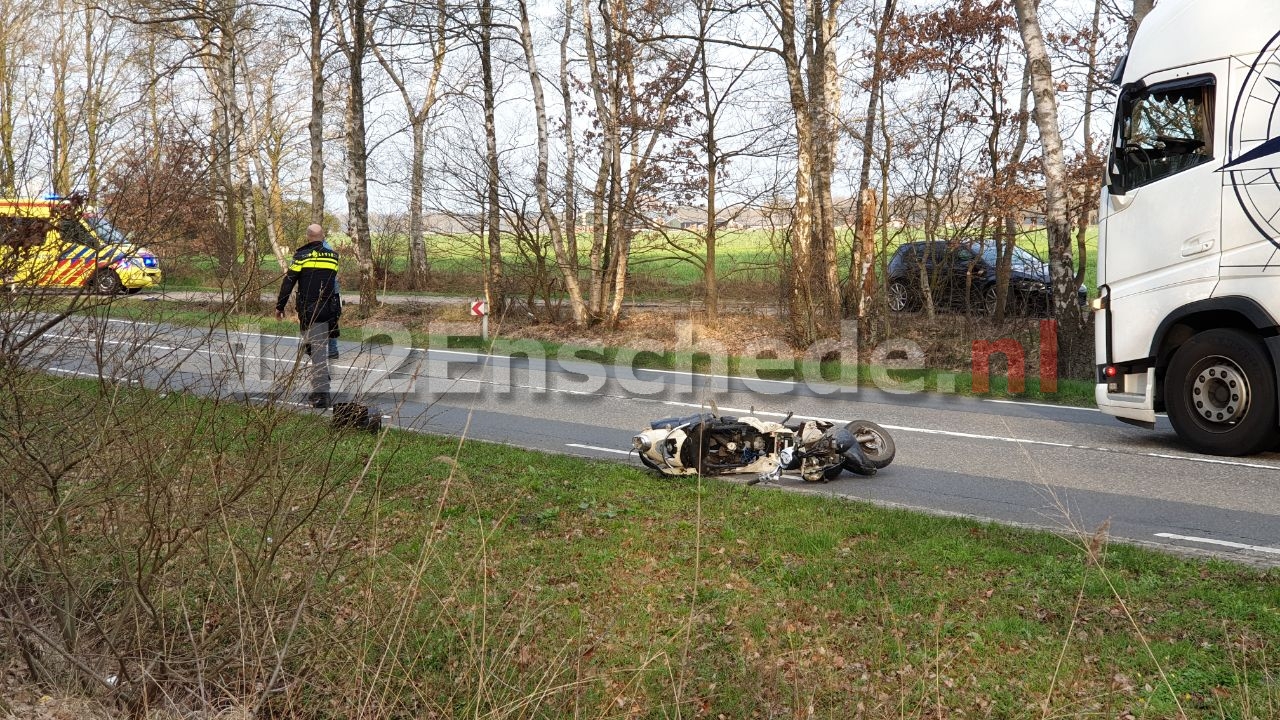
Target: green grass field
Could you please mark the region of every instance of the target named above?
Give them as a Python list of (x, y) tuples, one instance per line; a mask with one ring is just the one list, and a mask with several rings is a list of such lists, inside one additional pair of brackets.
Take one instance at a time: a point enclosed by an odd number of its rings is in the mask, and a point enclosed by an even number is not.
[[(1280, 718), (1280, 575), (1227, 564), (1186, 560), (1108, 541), (1090, 528), (1061, 536), (706, 479), (658, 479), (629, 464), (596, 462), (397, 431), (381, 436), (331, 430), (325, 417), (31, 375), (18, 394), (33, 422), (86, 414), (84, 422), (106, 422), (95, 449), (111, 451), (110, 471), (77, 488), (62, 515), (104, 531), (74, 533), (68, 557), (76, 585), (87, 588), (84, 616), (108, 629), (127, 616), (138, 546), (167, 548), (166, 564), (150, 574), (144, 622), (123, 624), (154, 656), (201, 673), (168, 672), (156, 684), (183, 704), (207, 698), (220, 708), (260, 706), (259, 715), (284, 717), (687, 718), (817, 717), (832, 718)], [(8, 511), (0, 521), (7, 579), (56, 587), (63, 577), (40, 572), (36, 555), (20, 553), (26, 534), (54, 526), (14, 524)], [(194, 523), (207, 508), (214, 519), (189, 542), (164, 544), (144, 530), (173, 516)], [(13, 490), (33, 455), (0, 457)], [(26, 449), (60, 448), (57, 437), (24, 436)], [(880, 481), (911, 477), (906, 465), (885, 470)], [(137, 688), (130, 681), (114, 691), (127, 699)], [(278, 682), (263, 693), (279, 657)], [(257, 478), (238, 495), (244, 477)]]
[[(687, 232), (671, 231), (666, 237), (644, 232), (636, 239), (630, 261), (633, 295), (638, 299), (687, 297), (689, 288), (701, 288), (702, 269), (686, 255), (704, 256), (705, 250), (697, 236)], [(761, 289), (777, 284), (781, 240), (763, 230), (728, 230), (717, 241), (717, 271), (726, 299), (758, 299)], [(478, 237), (432, 236), (427, 241), (429, 263), (445, 288), (454, 290), (469, 277), (475, 288), (480, 288), (484, 254)], [(213, 285), (215, 263), (207, 257), (181, 257), (164, 259), (169, 287), (208, 287)], [(395, 273), (403, 273), (407, 267), (407, 240), (401, 236), (375, 239), (375, 256)], [(520, 275), (531, 261), (509, 239), (504, 248), (504, 260), (509, 274)], [(1096, 287), (1097, 228), (1090, 229), (1087, 243), (1086, 284), (1092, 292)], [(1018, 245), (1046, 260), (1048, 253), (1044, 230), (1026, 231)], [(354, 287), (356, 273), (354, 255), (344, 247), (344, 238), (335, 239), (338, 248), (342, 253), (343, 275), (348, 287)], [(899, 231), (888, 241), (889, 252), (901, 242), (919, 237), (919, 232)], [(261, 267), (264, 275), (271, 276), (281, 272), (273, 255), (264, 257)], [(847, 239), (838, 261), (843, 276), (848, 270)], [(581, 260), (586, 265), (590, 237), (580, 237)], [(545, 249), (554, 271), (554, 257)]]

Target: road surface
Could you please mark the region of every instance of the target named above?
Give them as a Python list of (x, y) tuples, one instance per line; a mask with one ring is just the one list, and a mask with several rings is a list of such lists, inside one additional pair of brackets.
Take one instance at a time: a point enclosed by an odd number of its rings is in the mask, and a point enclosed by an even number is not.
[[(1280, 566), (1280, 453), (1237, 459), (1202, 456), (1181, 449), (1166, 421), (1153, 432), (1128, 427), (1093, 410), (815, 383), (799, 383), (606, 366), (576, 358), (482, 356), (469, 351), (413, 349), (402, 345), (361, 346), (344, 342), (333, 368), (338, 400), (357, 397), (381, 407), (391, 424), (420, 431), (468, 438), (639, 465), (630, 451), (631, 437), (651, 419), (697, 412), (713, 399), (722, 413), (781, 418), (785, 413), (843, 421), (865, 417), (891, 430), (899, 448), (894, 464), (871, 479), (848, 474), (825, 485), (784, 478), (781, 486), (858, 500), (1061, 531), (1091, 532), (1106, 522), (1113, 538), (1191, 554), (1208, 554), (1257, 565)], [(30, 361), (55, 374), (132, 379), (145, 384), (264, 400), (300, 401), (306, 389), (300, 382), (281, 394), (296, 368), (297, 338), (191, 329), (120, 320), (98, 323), (81, 318), (66, 321), (42, 336)]]

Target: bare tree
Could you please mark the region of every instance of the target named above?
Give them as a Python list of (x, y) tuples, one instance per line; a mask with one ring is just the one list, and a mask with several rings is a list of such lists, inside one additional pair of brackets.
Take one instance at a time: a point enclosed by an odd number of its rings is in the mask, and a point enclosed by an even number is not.
[(325, 67), (324, 41), (326, 17), (322, 0), (308, 0), (307, 18), (309, 33), (308, 58), (311, 86), (311, 105), (308, 126), (308, 137), (310, 145), (310, 171), (309, 176), (311, 195), (311, 222), (323, 225), (325, 208), (324, 167), (324, 149), (323, 136), (325, 112)]
[[(1035, 0), (1013, 0), (1029, 68), (1035, 118), (1041, 141), (1046, 203), (1046, 223), (1049, 241), (1051, 278), (1053, 288), (1054, 314), (1059, 322), (1066, 347), (1070, 348), (1082, 333), (1081, 315), (1077, 304), (1077, 289), (1072, 254), (1071, 224), (1069, 214), (1066, 164), (1059, 124), (1056, 91), (1051, 61), (1041, 29)], [(1070, 351), (1059, 355), (1060, 370), (1069, 367)]]
[(33, 39), (29, 32), (30, 24), (38, 9), (38, 5), (17, 0), (0, 0), (0, 195), (11, 195), (17, 190), (18, 162), (18, 143), (15, 135), (19, 109), (18, 95), (23, 67), (22, 59), (30, 52)]
[[(397, 31), (402, 37), (393, 43), (396, 48), (408, 47), (414, 52), (426, 51), (428, 56), (411, 59), (398, 57), (377, 42), (372, 49), (380, 64), (397, 89), (404, 106), (412, 136), (409, 208), (409, 289), (425, 289), (428, 274), (423, 207), (426, 175), (427, 127), (440, 96), (440, 84), (444, 72), (447, 51), (446, 22), (448, 15), (445, 0), (437, 0), (432, 6), (412, 4), (389, 16), (386, 31)], [(423, 83), (414, 67), (425, 60), (429, 64), (421, 98), (414, 98), (413, 88)]]
[[(568, 294), (574, 325), (583, 326), (588, 323), (588, 313), (579, 282), (577, 257), (565, 239), (560, 219), (551, 203), (548, 187), (550, 134), (548, 127), (547, 113), (541, 77), (538, 70), (530, 26), (528, 9), (525, 0), (517, 0), (520, 28), (520, 37), (526, 60), (535, 108), (537, 127), (537, 167), (534, 178), (537, 200), (543, 218), (548, 224), (556, 260)], [(567, 231), (571, 234), (574, 230), (571, 225)]]
[(345, 118), (347, 161), (348, 234), (351, 239), (359, 270), (360, 298), (360, 313), (367, 314), (374, 312), (377, 304), (377, 279), (369, 224), (368, 157), (365, 112), (364, 64), (370, 51), (369, 9), (366, 0), (344, 0), (340, 7), (337, 0), (332, 0), (331, 9), (337, 31), (338, 46), (347, 62), (348, 70), (347, 98)]
[(500, 182), (495, 112), (496, 104), (496, 85), (494, 72), (493, 33), (494, 25), (492, 0), (481, 0), (479, 8), (480, 43), (479, 48), (482, 72), (483, 103), (485, 128), (487, 172), (486, 180), (485, 229), (488, 252), (485, 265), (484, 289), (486, 300), (492, 308), (504, 296), (499, 188)]
[[(855, 216), (858, 220), (858, 232), (851, 248), (847, 290), (844, 296), (844, 305), (858, 317), (860, 342), (870, 334), (868, 305), (871, 301), (871, 291), (874, 287), (874, 278), (869, 277), (873, 259), (867, 251), (873, 248), (872, 239), (865, 234), (868, 224), (863, 219), (865, 215), (863, 205), (869, 197), (874, 203), (874, 195), (867, 194), (871, 187), (871, 171), (875, 153), (875, 132), (879, 107), (885, 81), (886, 47), (896, 14), (897, 0), (885, 0), (884, 6), (880, 8), (875, 26), (875, 37), (871, 60), (872, 64), (871, 74), (866, 85), (867, 93), (867, 109), (861, 134), (862, 158), (857, 191)], [(873, 0), (872, 11), (876, 15), (876, 5)]]

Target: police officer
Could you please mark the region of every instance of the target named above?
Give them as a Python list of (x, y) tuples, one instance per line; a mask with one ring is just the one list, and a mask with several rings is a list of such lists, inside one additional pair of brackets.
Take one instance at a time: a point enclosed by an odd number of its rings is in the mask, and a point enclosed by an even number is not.
[(321, 225), (313, 224), (307, 228), (306, 243), (296, 251), (282, 282), (276, 305), (276, 318), (283, 321), (285, 307), (296, 286), (297, 292), (295, 303), (304, 351), (311, 356), (311, 392), (308, 399), (315, 408), (327, 408), (330, 404), (330, 379), (328, 371), (327, 348), (331, 323), (335, 323), (341, 311), (337, 288), (338, 253), (324, 245), (324, 231)]

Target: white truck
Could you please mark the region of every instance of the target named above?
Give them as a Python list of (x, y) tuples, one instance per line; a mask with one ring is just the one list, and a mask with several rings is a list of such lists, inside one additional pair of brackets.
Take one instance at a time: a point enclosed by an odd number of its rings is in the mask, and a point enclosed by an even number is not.
[(1117, 75), (1120, 91), (1106, 181), (1101, 197), (1098, 260), (1099, 296), (1095, 303), (1098, 408), (1122, 420), (1150, 428), (1163, 410), (1181, 439), (1195, 450), (1216, 455), (1247, 455), (1276, 447), (1280, 439), (1277, 390), (1280, 367), (1280, 0), (1161, 0), (1143, 22)]

